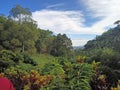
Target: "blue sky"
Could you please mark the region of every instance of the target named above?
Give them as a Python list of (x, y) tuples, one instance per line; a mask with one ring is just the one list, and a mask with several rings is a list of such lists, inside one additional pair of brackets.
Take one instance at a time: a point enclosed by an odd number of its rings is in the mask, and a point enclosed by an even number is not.
[(0, 14), (9, 15), (9, 12), (11, 8), (18, 4), (25, 8), (29, 8), (31, 11), (33, 15), (33, 19), (37, 21), (38, 25), (39, 28), (44, 29), (48, 29), (52, 31), (56, 34), (60, 33), (64, 34), (63, 33), (67, 34), (68, 37), (71, 38), (72, 42), (73, 42), (73, 46), (81, 46), (87, 43), (87, 41), (92, 39), (96, 37), (96, 35), (100, 35), (108, 29), (114, 26), (113, 24), (115, 21), (120, 19), (120, 0), (79, 0), (1, 0), (0, 5)]

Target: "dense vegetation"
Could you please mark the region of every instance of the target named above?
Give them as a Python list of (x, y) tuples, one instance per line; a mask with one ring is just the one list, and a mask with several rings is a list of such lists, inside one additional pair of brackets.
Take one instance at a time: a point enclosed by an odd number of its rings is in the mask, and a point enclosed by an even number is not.
[(101, 36), (97, 36), (94, 40), (88, 41), (88, 42), (85, 46), (85, 48), (86, 50), (91, 49), (96, 49), (109, 48), (116, 51), (120, 52), (120, 46), (119, 48), (120, 44), (119, 41), (120, 43), (120, 26), (118, 23), (118, 26), (114, 28), (112, 28), (106, 32), (104, 32)]
[(0, 77), (6, 77), (10, 79), (13, 83), (15, 87), (16, 90), (72, 90), (119, 90), (120, 81), (120, 46), (119, 48), (120, 40), (120, 29), (119, 22), (115, 22), (118, 24), (116, 28), (111, 29), (104, 33), (100, 36), (98, 36), (93, 40), (90, 41), (86, 44), (84, 49), (78, 49), (74, 51), (72, 45), (71, 40), (65, 35), (67, 34), (62, 34), (54, 35), (53, 31), (47, 30), (43, 30), (39, 28), (38, 28), (36, 23), (32, 18), (32, 14), (28, 8), (24, 8), (19, 5), (14, 6), (10, 11), (10, 15), (8, 17), (1, 15), (0, 18)]
[(120, 29), (119, 20), (114, 23), (118, 25), (117, 26), (108, 30), (108, 31), (103, 33), (101, 36), (97, 36), (95, 39), (88, 41), (86, 45), (85, 44), (84, 49), (80, 49), (76, 50), (76, 55), (80, 54), (81, 55), (86, 55), (87, 57), (86, 61), (90, 63), (94, 60), (94, 61), (98, 62), (102, 63), (101, 64), (98, 71), (99, 71), (99, 74), (101, 74), (105, 75), (106, 79), (107, 86), (110, 87), (117, 85), (117, 80), (119, 80), (120, 78)]

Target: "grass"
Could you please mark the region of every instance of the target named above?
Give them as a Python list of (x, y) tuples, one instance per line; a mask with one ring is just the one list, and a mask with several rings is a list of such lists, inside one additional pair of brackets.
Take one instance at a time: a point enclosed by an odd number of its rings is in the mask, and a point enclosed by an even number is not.
[(55, 62), (57, 61), (57, 58), (47, 54), (29, 54), (32, 59), (38, 64), (37, 66), (33, 66), (30, 64), (26, 64), (21, 62), (19, 65), (22, 70), (28, 71), (33, 70), (37, 70), (41, 72), (42, 68), (43, 70), (44, 65), (48, 63)]
[(47, 54), (34, 54), (30, 56), (37, 62), (39, 68), (42, 68), (46, 63), (53, 62), (55, 59), (56, 58), (52, 56)]

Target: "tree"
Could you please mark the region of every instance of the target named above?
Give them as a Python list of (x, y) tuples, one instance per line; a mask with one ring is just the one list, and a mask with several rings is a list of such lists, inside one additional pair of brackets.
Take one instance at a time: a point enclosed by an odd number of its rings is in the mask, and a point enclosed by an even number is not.
[(120, 20), (118, 20), (113, 23), (119, 26), (120, 24)]
[(39, 37), (39, 38), (36, 42), (36, 46), (38, 54), (39, 53), (49, 53), (50, 49), (51, 49), (51, 45), (53, 41), (54, 37), (53, 32), (48, 30), (43, 30), (39, 29), (39, 34), (40, 32)]
[(14, 19), (18, 19), (19, 23), (21, 24), (24, 18), (24, 22), (25, 21), (29, 20), (32, 14), (28, 8), (24, 8), (19, 5), (16, 5), (16, 6), (12, 8), (10, 12), (10, 16), (14, 18)]
[[(32, 14), (28, 8), (24, 8), (19, 5), (17, 5), (11, 9), (10, 13), (10, 17), (14, 17), (13, 18), (18, 20), (19, 22), (19, 28), (15, 29), (16, 33), (15, 32), (15, 36), (18, 36), (13, 38), (17, 38), (20, 43), (22, 47), (22, 51), (23, 53), (25, 49), (31, 51), (29, 52), (36, 51), (34, 50), (29, 48), (33, 48), (35, 49), (35, 41), (36, 41), (38, 36), (36, 35), (38, 35), (37, 32), (38, 34), (37, 29), (37, 24), (36, 26), (34, 19), (33, 21), (31, 17), (32, 15)], [(14, 43), (13, 41), (18, 41), (16, 40), (12, 40), (12, 44), (13, 43)]]
[[(35, 43), (38, 38), (39, 35), (37, 26), (35, 26), (37, 25), (31, 22), (24, 22), (20, 24), (17, 23), (11, 19), (8, 19), (3, 23), (2, 24), (2, 27), (0, 31), (0, 49), (6, 49), (14, 51), (20, 51), (20, 48), (23, 53), (25, 50), (30, 52), (34, 52), (36, 48), (35, 47)], [(2, 20), (1, 20), (1, 22), (4, 22)]]
[(67, 34), (60, 35), (62, 34), (58, 34), (54, 40), (52, 45), (53, 45), (51, 52), (52, 55), (57, 56), (68, 56), (69, 57), (72, 52), (72, 43), (70, 39), (65, 35)]
[(38, 38), (38, 32), (36, 27), (34, 27), (34, 25), (29, 26), (29, 24), (25, 23), (27, 24), (22, 24), (20, 28), (17, 33), (19, 35), (17, 35), (19, 40), (20, 40), (22, 47), (22, 51), (23, 53), (25, 49), (28, 50), (35, 48), (35, 43)]
[(3, 48), (3, 46), (1, 44), (2, 44), (1, 41), (2, 32), (4, 31), (4, 26), (7, 20), (7, 18), (5, 16), (1, 15), (0, 14), (0, 50), (4, 49)]

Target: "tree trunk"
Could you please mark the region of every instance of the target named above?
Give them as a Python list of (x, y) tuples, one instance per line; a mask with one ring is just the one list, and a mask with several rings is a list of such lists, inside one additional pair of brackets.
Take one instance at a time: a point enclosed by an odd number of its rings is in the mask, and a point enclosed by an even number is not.
[(24, 54), (24, 43), (22, 43), (22, 51)]

